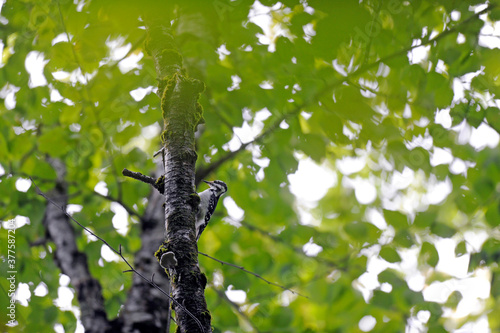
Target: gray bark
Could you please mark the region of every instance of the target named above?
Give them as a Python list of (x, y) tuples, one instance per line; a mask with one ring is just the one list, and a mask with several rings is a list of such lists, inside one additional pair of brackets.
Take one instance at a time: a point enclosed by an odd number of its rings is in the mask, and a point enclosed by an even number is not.
[[(81, 321), (87, 333), (99, 333), (106, 332), (110, 327), (104, 307), (104, 300), (102, 294), (102, 289), (100, 283), (92, 277), (89, 271), (86, 254), (77, 250), (76, 240), (74, 230), (68, 218), (61, 209), (47, 202), (43, 223), (46, 229), (48, 238), (52, 240), (56, 247), (54, 254), (56, 263), (63, 273), (70, 277), (72, 285), (75, 289), (80, 306), (81, 312)], [(59, 160), (51, 159), (50, 163), (56, 171), (57, 179), (55, 188), (47, 194), (59, 207), (66, 207), (68, 198), (67, 185), (64, 179), (66, 172), (64, 164)]]
[[(211, 319), (204, 296), (206, 277), (201, 272), (198, 265), (198, 257), (194, 226), (196, 211), (200, 199), (195, 191), (195, 165), (197, 156), (195, 149), (195, 129), (201, 118), (201, 107), (198, 103), (199, 94), (203, 91), (204, 87), (200, 81), (189, 78), (182, 70), (182, 58), (175, 48), (169, 27), (165, 26), (165, 20), (147, 20), (148, 37), (146, 47), (154, 59), (159, 83), (158, 95), (160, 96), (164, 122), (164, 131), (162, 135), (164, 146), (164, 159), (165, 175), (164, 182), (166, 239), (158, 256), (159, 260), (163, 252), (173, 252), (177, 264), (169, 269), (172, 292), (175, 301), (174, 306), (179, 332), (211, 332)], [(197, 322), (186, 312), (188, 311), (197, 318)]]

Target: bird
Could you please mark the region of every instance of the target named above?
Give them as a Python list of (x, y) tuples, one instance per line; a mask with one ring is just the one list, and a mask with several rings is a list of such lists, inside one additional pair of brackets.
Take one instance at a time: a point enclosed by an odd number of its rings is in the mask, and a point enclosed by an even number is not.
[(200, 203), (197, 210), (195, 226), (196, 236), (196, 241), (198, 241), (202, 233), (208, 224), (210, 219), (214, 212), (216, 208), (219, 199), (223, 194), (227, 192), (227, 187), (226, 183), (220, 180), (208, 181), (203, 180), (210, 188), (198, 194), (200, 198)]

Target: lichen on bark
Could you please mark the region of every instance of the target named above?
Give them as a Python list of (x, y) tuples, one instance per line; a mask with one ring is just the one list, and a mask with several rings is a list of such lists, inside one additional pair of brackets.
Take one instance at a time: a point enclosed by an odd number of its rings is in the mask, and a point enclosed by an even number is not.
[(163, 255), (171, 251), (175, 258), (175, 269), (169, 269), (173, 297), (176, 301), (174, 307), (176, 313), (179, 332), (200, 332), (198, 324), (186, 313), (186, 309), (201, 322), (204, 332), (211, 332), (210, 316), (204, 296), (206, 278), (199, 269), (197, 248), (194, 225), (198, 199), (195, 190), (195, 165), (197, 157), (195, 146), (195, 129), (202, 119), (202, 109), (198, 100), (204, 89), (204, 83), (188, 76), (182, 68), (182, 58), (175, 48), (174, 39), (169, 28), (164, 26), (165, 20), (148, 21), (147, 27), (148, 33), (146, 44), (147, 50), (154, 60), (158, 79), (158, 95), (161, 99), (162, 116), (164, 123), (164, 130), (161, 135), (163, 147), (165, 175), (163, 179), (165, 202), (165, 221), (166, 239), (155, 255), (160, 262)]

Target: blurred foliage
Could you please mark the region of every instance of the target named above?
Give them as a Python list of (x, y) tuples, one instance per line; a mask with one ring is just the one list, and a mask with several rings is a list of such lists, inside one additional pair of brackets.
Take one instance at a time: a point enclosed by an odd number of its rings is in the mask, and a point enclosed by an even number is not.
[[(207, 88), (201, 99), (206, 123), (198, 130), (198, 170), (204, 170), (240, 145), (237, 128), (252, 129), (255, 141), (232, 156), (207, 178), (224, 180), (229, 186), (229, 196), (244, 212), (244, 218), (228, 216), (229, 201), (224, 200), (198, 245), (200, 250), (219, 259), (236, 264), (309, 297), (304, 298), (272, 286), (237, 269), (200, 256), (200, 265), (210, 280), (206, 295), (214, 326), (221, 332), (261, 331), (266, 332), (415, 332), (420, 331), (445, 332), (481, 323), (493, 331), (500, 330), (500, 283), (498, 263), (500, 256), (500, 154), (498, 149), (500, 74), (499, 36), (489, 37), (497, 46), (483, 42), (500, 16), (496, 1), (330, 1), (173, 1), (157, 9), (149, 2), (7, 0), (1, 10), (0, 122), (0, 221), (26, 215), (30, 222), (17, 230), (18, 282), (27, 283), (31, 292), (27, 307), (18, 304), (19, 328), (30, 332), (48, 332), (59, 322), (68, 333), (76, 328), (76, 316), (55, 306), (60, 273), (53, 261), (52, 244), (32, 245), (45, 236), (41, 222), (46, 203), (30, 188), (26, 193), (16, 189), (16, 182), (32, 176), (44, 191), (53, 188), (55, 173), (45, 159), (58, 156), (67, 165), (72, 203), (83, 207), (76, 217), (114, 245), (122, 244), (129, 253), (139, 249), (140, 231), (137, 216), (128, 216), (127, 236), (119, 235), (112, 224), (111, 202), (119, 202), (140, 216), (147, 205), (148, 186), (121, 177), (123, 167), (152, 174), (156, 165), (152, 155), (160, 146), (161, 114), (153, 87), (157, 84), (153, 61), (145, 54), (143, 12), (154, 11), (172, 22), (176, 42), (189, 75), (203, 81)], [(102, 283), (109, 318), (116, 315), (130, 285), (130, 276), (121, 274), (124, 264), (104, 261), (100, 267), (101, 243), (88, 241), (79, 229), (79, 249), (87, 253), (92, 274)], [(331, 170), (336, 180), (318, 202), (305, 204), (291, 193), (289, 176), (297, 171), (301, 161), (309, 159)], [(463, 296), (459, 287), (471, 281), (486, 284), (491, 283), (489, 296)], [(244, 302), (234, 307), (223, 293), (230, 288), (247, 292)], [(472, 145), (471, 136), (483, 133), (496, 145)], [(460, 258), (466, 272), (455, 274), (442, 270)], [(98, 182), (106, 183), (108, 199), (93, 193)], [(34, 290), (42, 281), (49, 291), (46, 296), (34, 296)], [(313, 188), (315, 175), (305, 174), (305, 188)], [(462, 310), (471, 299), (478, 302), (473, 312)], [(6, 244), (7, 232), (2, 230), (0, 244)], [(438, 244), (456, 246), (446, 252)], [(8, 305), (2, 296), (0, 308)]]

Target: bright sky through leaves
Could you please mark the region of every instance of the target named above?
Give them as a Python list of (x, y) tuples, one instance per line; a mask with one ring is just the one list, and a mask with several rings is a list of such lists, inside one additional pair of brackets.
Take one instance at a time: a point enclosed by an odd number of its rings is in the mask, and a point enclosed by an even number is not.
[[(197, 170), (206, 180), (223, 179), (229, 188), (198, 245), (201, 252), (240, 266), (310, 297), (306, 299), (268, 284), (235, 268), (200, 256), (200, 266), (208, 280), (206, 295), (214, 326), (222, 331), (351, 332), (482, 332), (499, 330), (500, 282), (498, 268), (500, 210), (499, 107), (500, 12), (497, 1), (408, 1), (228, 1), (176, 2), (155, 10), (173, 25), (175, 44), (182, 55), (186, 74), (203, 82), (206, 88), (200, 99), (205, 121), (197, 133)], [(6, 2), (1, 8), (0, 117), (0, 244), (7, 244), (7, 221), (14, 220), (17, 229), (18, 293), (18, 312), (30, 322), (19, 322), (19, 330), (32, 331), (82, 332), (85, 313), (79, 310), (78, 292), (54, 259), (57, 248), (53, 241), (39, 239), (46, 233), (44, 217), (48, 205), (35, 192), (29, 176), (47, 193), (54, 189), (58, 174), (53, 161), (58, 160), (66, 167), (67, 212), (114, 245), (122, 244), (131, 260), (146, 242), (143, 219), (154, 202), (147, 185), (122, 178), (123, 167), (153, 176), (163, 128), (154, 62), (145, 48), (146, 31), (141, 13), (147, 3), (45, 2), (31, 0)], [(134, 290), (131, 276), (121, 273), (125, 266), (95, 238), (75, 227), (75, 246), (85, 254), (91, 275), (102, 285), (107, 318), (115, 318)]]

